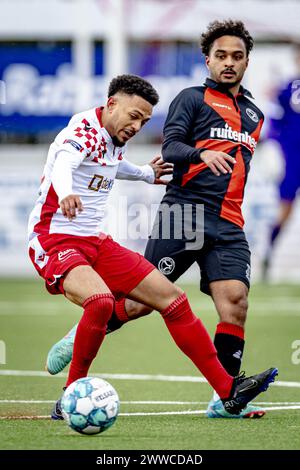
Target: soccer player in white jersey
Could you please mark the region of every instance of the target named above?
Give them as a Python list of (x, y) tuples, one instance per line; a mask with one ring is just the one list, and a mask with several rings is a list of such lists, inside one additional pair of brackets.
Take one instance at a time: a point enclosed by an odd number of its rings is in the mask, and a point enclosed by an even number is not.
[[(222, 399), (225, 409), (232, 413), (238, 413), (276, 378), (277, 369), (273, 368), (249, 378), (242, 376), (234, 378), (226, 372), (217, 357), (217, 352), (201, 320), (194, 315), (184, 292), (170, 281), (142, 256), (123, 247), (101, 231), (104, 208), (115, 178), (141, 179), (149, 182), (154, 180), (152, 167), (138, 167), (123, 160), (124, 148), (127, 141), (134, 136), (151, 117), (153, 108), (158, 103), (158, 94), (149, 82), (132, 75), (121, 75), (110, 82), (107, 103), (103, 106), (75, 115), (67, 127), (60, 132), (50, 147), (38, 199), (29, 219), (29, 255), (39, 274), (45, 279), (46, 287), (51, 294), (63, 294), (70, 301), (83, 307), (83, 313), (76, 332), (73, 355), (67, 380), (66, 387), (77, 379), (87, 376), (89, 368), (98, 351), (105, 336), (107, 323), (115, 307), (115, 300), (127, 297), (147, 305), (160, 312), (171, 335), (178, 346), (194, 363)], [(168, 165), (155, 163), (159, 178), (170, 170)], [(51, 415), (55, 419), (62, 419), (59, 399)]]

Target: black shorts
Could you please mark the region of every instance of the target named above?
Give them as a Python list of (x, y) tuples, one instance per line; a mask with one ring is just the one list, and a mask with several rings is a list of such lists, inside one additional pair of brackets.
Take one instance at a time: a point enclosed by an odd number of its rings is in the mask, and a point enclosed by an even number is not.
[(199, 265), (201, 277), (200, 288), (202, 292), (210, 295), (209, 285), (211, 281), (224, 280), (241, 280), (249, 289), (250, 285), (250, 250), (243, 230), (236, 225), (214, 214), (205, 213), (202, 227), (197, 227), (198, 230), (203, 230), (203, 239), (201, 244), (194, 249), (192, 245), (187, 245), (187, 239), (183, 232), (181, 237), (174, 236), (174, 221), (171, 221), (170, 228), (170, 236), (162, 236), (162, 228), (164, 223), (160, 213), (157, 217), (153, 227), (152, 233), (148, 241), (145, 252), (145, 258), (157, 267), (170, 281), (175, 282), (195, 262)]

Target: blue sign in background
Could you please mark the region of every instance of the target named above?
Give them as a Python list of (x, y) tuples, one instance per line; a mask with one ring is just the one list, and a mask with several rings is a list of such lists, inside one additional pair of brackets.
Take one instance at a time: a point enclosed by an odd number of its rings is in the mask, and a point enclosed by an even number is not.
[(190, 76), (192, 72), (193, 67), (198, 64), (204, 64), (204, 57), (201, 53), (197, 44), (193, 43), (166, 42), (162, 43), (158, 42), (149, 42), (147, 43), (133, 43), (130, 45), (129, 62), (129, 68), (132, 73), (143, 76), (150, 76), (157, 75), (165, 77), (178, 76)]
[(40, 42), (36, 43), (32, 42), (12, 42), (10, 43), (0, 43), (0, 75), (2, 76), (4, 69), (12, 63), (28, 63), (34, 65), (41, 75), (50, 74), (55, 74), (58, 66), (62, 63), (71, 62), (71, 42), (53, 43)]
[[(40, 42), (37, 43), (29, 42), (18, 43), (4, 43), (0, 44), (0, 78), (5, 80), (5, 72), (14, 64), (30, 64), (41, 76), (50, 75), (55, 76), (59, 66), (64, 63), (71, 63), (71, 42), (57, 43), (53, 44)], [(3, 104), (0, 108), (1, 133), (25, 134), (30, 135), (60, 129), (68, 122), (69, 116), (53, 115), (46, 115), (24, 114), (16, 111), (6, 115)], [(17, 70), (12, 79), (21, 80), (22, 76), (18, 77), (18, 72)]]
[[(76, 93), (76, 83), (72, 60), (72, 49), (71, 42), (24, 42), (0, 43), (0, 78), (6, 85), (7, 96), (6, 103), (0, 106), (0, 138), (6, 135), (21, 136), (37, 136), (40, 140), (43, 135), (55, 134), (66, 125), (70, 117), (74, 112), (74, 105)], [(145, 43), (131, 43), (129, 49), (129, 69), (131, 73), (160, 80), (177, 77), (186, 78), (190, 76), (195, 66), (204, 64), (204, 58), (200, 53), (197, 45), (192, 43), (173, 43), (169, 42), (161, 43), (157, 42)], [(96, 42), (94, 50), (94, 86), (104, 74), (104, 48), (102, 42)], [(156, 134), (160, 133), (166, 113), (166, 108), (155, 114), (151, 122), (147, 125), (145, 132)], [(103, 85), (99, 81), (98, 89), (95, 93), (96, 98)], [(101, 95), (106, 95), (106, 89)]]

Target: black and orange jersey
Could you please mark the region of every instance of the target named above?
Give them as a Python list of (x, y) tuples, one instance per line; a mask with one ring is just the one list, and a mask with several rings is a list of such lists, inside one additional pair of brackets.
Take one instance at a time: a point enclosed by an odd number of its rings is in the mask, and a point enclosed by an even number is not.
[[(162, 150), (163, 160), (174, 163), (174, 171), (173, 178), (168, 185), (164, 201), (170, 203), (178, 202), (198, 204), (204, 204), (206, 211), (212, 212), (243, 228), (244, 222), (241, 210), (245, 186), (252, 156), (257, 144), (264, 117), (260, 109), (248, 98), (252, 95), (241, 86), (238, 95), (234, 97), (225, 87), (208, 78), (204, 85), (184, 89), (171, 103), (164, 128), (164, 138)], [(201, 159), (200, 155), (202, 150), (212, 150), (225, 152), (236, 159), (236, 163), (232, 167), (232, 173), (216, 176)]]

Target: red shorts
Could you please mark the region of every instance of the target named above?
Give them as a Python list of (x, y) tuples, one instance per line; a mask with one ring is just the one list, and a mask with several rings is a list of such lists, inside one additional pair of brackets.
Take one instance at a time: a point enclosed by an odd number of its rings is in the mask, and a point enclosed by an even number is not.
[(80, 265), (89, 265), (97, 272), (107, 285), (117, 300), (118, 299), (124, 297), (138, 285), (155, 267), (141, 255), (126, 248), (121, 246), (109, 236), (102, 234), (98, 237), (94, 236), (88, 237), (82, 237), (63, 234), (53, 234), (46, 236), (39, 236), (37, 240), (33, 241), (29, 250), (30, 257), (39, 275), (45, 279), (45, 284), (48, 291), (52, 294), (64, 294), (63, 283), (64, 276), (72, 269)]

